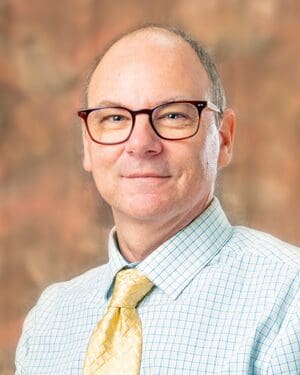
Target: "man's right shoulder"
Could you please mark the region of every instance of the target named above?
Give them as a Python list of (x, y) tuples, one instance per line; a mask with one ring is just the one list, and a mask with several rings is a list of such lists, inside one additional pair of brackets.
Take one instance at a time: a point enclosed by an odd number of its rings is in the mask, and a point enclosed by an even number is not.
[(103, 285), (105, 274), (108, 264), (104, 264), (97, 267), (91, 269), (81, 274), (76, 276), (69, 280), (52, 284), (47, 287), (42, 293), (38, 301), (38, 305), (51, 305), (59, 303), (63, 301), (69, 300), (70, 301), (75, 298), (80, 302), (81, 298), (90, 294), (95, 290), (101, 288), (101, 285)]
[[(19, 341), (16, 356), (17, 373), (27, 374), (36, 369), (36, 363), (41, 363), (41, 370), (44, 366), (48, 366), (54, 352), (53, 350), (61, 351), (66, 346), (64, 341), (66, 337), (70, 337), (76, 341), (78, 333), (78, 322), (80, 322), (79, 330), (89, 333), (92, 328), (90, 324), (95, 324), (99, 316), (102, 312), (102, 305), (104, 305), (104, 288), (108, 267), (108, 263), (87, 271), (80, 275), (75, 277), (68, 281), (53, 284), (46, 288), (38, 300), (36, 304), (27, 315), (24, 323), (21, 337)], [(53, 352), (49, 353), (49, 347)]]

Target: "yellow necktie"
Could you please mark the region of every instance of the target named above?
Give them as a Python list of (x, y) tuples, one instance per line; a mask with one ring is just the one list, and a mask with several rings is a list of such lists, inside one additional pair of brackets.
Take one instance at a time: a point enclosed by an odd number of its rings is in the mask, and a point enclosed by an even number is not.
[(148, 279), (137, 269), (125, 269), (118, 273), (116, 279), (112, 297), (106, 313), (99, 322), (90, 340), (84, 364), (83, 375), (138, 375), (140, 370), (142, 347), (142, 330), (141, 323), (135, 308), (138, 303), (153, 287), (153, 283)]

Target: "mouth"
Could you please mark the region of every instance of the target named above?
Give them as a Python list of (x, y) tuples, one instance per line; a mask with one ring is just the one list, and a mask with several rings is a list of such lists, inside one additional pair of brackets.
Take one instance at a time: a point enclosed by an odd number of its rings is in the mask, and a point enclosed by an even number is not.
[(134, 172), (136, 173), (131, 173), (123, 175), (122, 178), (124, 183), (127, 188), (134, 189), (131, 191), (139, 194), (156, 194), (169, 185), (171, 180), (171, 175), (162, 174), (156, 173), (142, 172), (144, 173), (138, 172)]
[(135, 173), (133, 174), (129, 174), (121, 177), (123, 177), (129, 179), (165, 179), (170, 177), (172, 176), (166, 175), (162, 175), (151, 173)]

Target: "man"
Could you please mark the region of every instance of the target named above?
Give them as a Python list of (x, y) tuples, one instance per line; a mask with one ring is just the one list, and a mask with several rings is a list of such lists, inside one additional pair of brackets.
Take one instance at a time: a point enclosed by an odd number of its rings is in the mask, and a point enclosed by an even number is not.
[(203, 49), (183, 33), (160, 27), (148, 26), (127, 34), (112, 44), (99, 61), (91, 76), (87, 94), (88, 110), (78, 112), (83, 121), (84, 169), (92, 173), (99, 193), (112, 207), (115, 224), (109, 239), (109, 262), (65, 283), (57, 284), (47, 289), (26, 319), (16, 358), (17, 374), (228, 374), (300, 374), (300, 314), (299, 303), (300, 267), (299, 250), (266, 234), (243, 227), (231, 227), (214, 193), (217, 171), (228, 165), (231, 159), (235, 122), (233, 110), (226, 109), (222, 87), (213, 62)]

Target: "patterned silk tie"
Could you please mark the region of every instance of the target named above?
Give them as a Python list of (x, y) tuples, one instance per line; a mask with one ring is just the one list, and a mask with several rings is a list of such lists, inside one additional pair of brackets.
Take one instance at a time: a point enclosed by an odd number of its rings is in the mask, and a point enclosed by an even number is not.
[(83, 375), (138, 375), (140, 370), (142, 347), (142, 330), (141, 323), (135, 308), (138, 303), (153, 287), (153, 283), (148, 279), (137, 269), (125, 269), (118, 273), (116, 279), (112, 297), (106, 313), (99, 322), (90, 340), (85, 360)]

